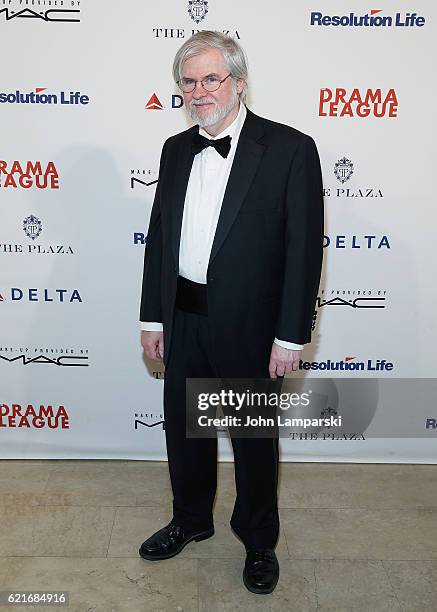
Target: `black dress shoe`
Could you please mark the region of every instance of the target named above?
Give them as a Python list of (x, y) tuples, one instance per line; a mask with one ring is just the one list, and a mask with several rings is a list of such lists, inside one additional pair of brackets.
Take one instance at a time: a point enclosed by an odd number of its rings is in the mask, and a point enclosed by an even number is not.
[(140, 557), (149, 560), (161, 560), (170, 558), (178, 554), (190, 542), (194, 540), (199, 541), (206, 539), (214, 535), (214, 528), (204, 531), (195, 533), (186, 531), (182, 526), (175, 524), (172, 520), (169, 524), (155, 533), (142, 544), (139, 550)]
[(243, 581), (247, 589), (253, 593), (262, 594), (266, 594), (270, 593), (275, 589), (279, 576), (279, 564), (274, 550), (270, 549), (261, 549), (257, 550), (248, 550), (243, 574)]

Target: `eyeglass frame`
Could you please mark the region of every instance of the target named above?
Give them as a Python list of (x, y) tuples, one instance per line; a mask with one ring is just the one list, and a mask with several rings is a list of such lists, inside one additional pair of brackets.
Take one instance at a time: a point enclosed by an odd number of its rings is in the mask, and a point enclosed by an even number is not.
[(224, 79), (220, 80), (219, 79), (219, 84), (217, 88), (213, 90), (207, 90), (204, 86), (203, 81), (207, 79), (210, 75), (201, 80), (194, 80), (194, 86), (192, 90), (188, 91), (184, 91), (182, 88), (181, 83), (182, 79), (178, 80), (177, 83), (179, 87), (183, 93), (191, 93), (196, 90), (197, 83), (200, 83), (205, 92), (211, 93), (218, 90), (223, 82), (228, 78), (230, 77), (232, 73), (229, 73)]

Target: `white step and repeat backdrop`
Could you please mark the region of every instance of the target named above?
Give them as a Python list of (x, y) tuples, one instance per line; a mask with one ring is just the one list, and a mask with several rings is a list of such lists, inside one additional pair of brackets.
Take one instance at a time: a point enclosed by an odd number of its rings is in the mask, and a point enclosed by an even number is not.
[[(436, 164), (435, 129), (435, 50), (437, 6), (425, 1), (386, 0), (375, 8), (342, 0), (268, 3), (262, 0), (225, 0), (156, 2), (104, 0), (0, 0), (0, 50), (3, 61), (0, 79), (0, 380), (0, 457), (5, 458), (97, 458), (166, 459), (162, 405), (163, 373), (157, 366), (143, 363), (138, 318), (144, 246), (162, 142), (190, 125), (171, 77), (172, 58), (183, 41), (198, 29), (220, 30), (239, 40), (248, 54), (250, 73), (248, 105), (255, 113), (293, 126), (313, 136), (320, 152), (325, 185), (326, 223), (324, 271), (314, 318), (314, 342), (304, 350), (301, 374), (337, 381), (337, 408), (363, 415), (360, 435), (336, 436), (326, 430), (281, 440), (282, 460), (301, 461), (436, 462), (437, 411), (433, 394), (419, 392), (433, 375), (436, 361), (435, 204), (431, 185)], [(399, 432), (372, 438), (365, 429), (377, 415), (397, 424)], [(220, 436), (220, 458), (232, 458), (228, 438)], [(341, 379), (358, 379), (352, 396), (341, 389)], [(416, 379), (412, 385), (402, 383), (404, 378)], [(393, 377), (399, 383), (384, 386)]]

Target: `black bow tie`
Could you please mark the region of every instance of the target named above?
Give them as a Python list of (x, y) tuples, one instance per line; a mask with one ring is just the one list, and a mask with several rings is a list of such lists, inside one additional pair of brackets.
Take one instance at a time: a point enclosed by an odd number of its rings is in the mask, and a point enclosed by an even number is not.
[(206, 147), (211, 146), (215, 148), (220, 155), (224, 158), (228, 156), (230, 149), (231, 138), (229, 135), (219, 139), (214, 140), (206, 138), (198, 133), (193, 134), (192, 147), (192, 151), (194, 155), (198, 154), (200, 152)]

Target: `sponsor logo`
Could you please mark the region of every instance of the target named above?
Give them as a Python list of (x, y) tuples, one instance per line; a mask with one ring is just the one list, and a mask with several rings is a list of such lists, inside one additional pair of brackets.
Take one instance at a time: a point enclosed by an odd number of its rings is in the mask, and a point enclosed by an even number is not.
[(347, 312), (351, 312), (362, 309), (384, 309), (386, 306), (386, 290), (349, 289), (327, 289), (323, 288), (317, 298), (313, 315), (312, 324), (312, 332), (316, 327), (319, 311), (323, 307), (344, 307), (336, 310), (344, 315)]
[(354, 235), (350, 236), (344, 235), (339, 235), (329, 236), (325, 235), (323, 243), (324, 248), (332, 247), (338, 249), (364, 249), (368, 250), (375, 249), (391, 249), (391, 246), (387, 235), (381, 235), (378, 236), (374, 235)]
[(203, 20), (208, 12), (208, 1), (204, 0), (189, 0), (188, 5), (188, 13), (193, 21), (198, 24)]
[[(156, 38), (174, 38), (181, 39), (188, 38), (194, 34), (201, 31), (200, 29), (190, 29), (182, 27), (156, 27), (152, 29), (153, 36)], [(191, 20), (197, 25), (204, 21), (209, 12), (209, 2), (206, 0), (189, 0), (187, 5), (187, 13)], [(240, 39), (238, 30), (225, 29), (220, 30), (223, 34)], [(217, 28), (211, 26), (206, 29), (211, 30), (219, 31)]]
[[(81, 295), (77, 289), (69, 290), (71, 289), (43, 289), (33, 288), (25, 289), (14, 287), (10, 289), (10, 301), (49, 302), (68, 303), (79, 302), (83, 302)], [(3, 301), (7, 301), (3, 294)]]
[(159, 181), (155, 177), (157, 173), (150, 170), (140, 169), (131, 169), (130, 174), (130, 186), (133, 190), (136, 186), (149, 187), (154, 185)]
[(141, 427), (152, 428), (156, 427), (160, 428), (164, 430), (165, 428), (164, 417), (162, 413), (155, 413), (149, 412), (145, 413), (139, 412), (141, 413), (135, 413), (134, 426), (135, 430), (137, 430)]
[[(146, 103), (145, 108), (147, 110), (163, 110), (166, 108), (159, 99), (154, 92)], [(177, 109), (183, 107), (183, 97), (178, 94), (172, 94), (170, 102), (170, 109)]]
[(374, 187), (363, 187), (355, 188), (347, 184), (350, 179), (354, 175), (355, 167), (354, 163), (346, 157), (343, 157), (335, 162), (333, 172), (336, 179), (342, 185), (339, 187), (324, 187), (323, 192), (325, 197), (350, 198), (358, 198), (362, 199), (375, 198), (380, 198), (384, 197), (381, 189)]
[(39, 161), (31, 161), (21, 162), (17, 160), (10, 162), (4, 160), (0, 160), (0, 185), (2, 188), (25, 189), (30, 189), (34, 187), (38, 189), (59, 189), (59, 175), (56, 167), (53, 161), (44, 164)]
[(74, 254), (73, 248), (69, 245), (49, 244), (37, 244), (36, 242), (43, 230), (43, 225), (41, 220), (33, 214), (31, 214), (23, 220), (23, 224), (22, 227), (25, 234), (30, 238), (31, 242), (26, 244), (20, 243), (0, 243), (0, 254), (58, 254)]
[(26, 346), (14, 347), (0, 346), (0, 363), (18, 364), (24, 366), (37, 364), (40, 365), (52, 365), (62, 367), (88, 367), (88, 349), (58, 348), (60, 347), (30, 347)]
[(350, 372), (359, 371), (375, 371), (379, 372), (384, 371), (392, 371), (394, 367), (394, 364), (384, 359), (368, 359), (365, 361), (355, 361), (356, 357), (348, 356), (340, 360), (336, 361), (329, 359), (325, 361), (313, 361), (311, 362), (300, 360), (299, 365), (299, 369), (304, 370), (335, 371), (346, 371)]
[(398, 102), (395, 90), (391, 88), (387, 92), (383, 92), (381, 88), (361, 90), (357, 88), (349, 91), (343, 88), (321, 88), (319, 96), (319, 111), (318, 113), (320, 117), (352, 117), (363, 118), (371, 116), (380, 118), (386, 116), (392, 118), (397, 117), (398, 107)]
[[(58, 2), (51, 0), (26, 1), (22, 0), (3, 0), (2, 4), (4, 8), (0, 8), (0, 23), (5, 22), (25, 20), (32, 23), (76, 23), (80, 22), (80, 10), (81, 0), (69, 0), (68, 4), (69, 8), (62, 8), (65, 3), (62, 0)], [(30, 5), (35, 8), (37, 7), (37, 11), (30, 8), (23, 8), (24, 5)], [(5, 3), (9, 6), (4, 7)]]
[(437, 429), (437, 419), (435, 418), (427, 418), (425, 424), (425, 428), (428, 429), (433, 429), (433, 430)]
[(63, 405), (56, 406), (39, 404), (39, 406), (31, 404), (23, 405), (16, 403), (2, 403), (0, 406), (0, 428), (55, 429), (69, 429), (69, 416), (67, 411)]
[(363, 15), (358, 15), (352, 12), (342, 15), (329, 15), (316, 11), (311, 12), (310, 21), (310, 26), (339, 27), (396, 27), (406, 28), (417, 27), (423, 27), (425, 24), (425, 17), (410, 12), (402, 13), (398, 12), (394, 16), (390, 15), (380, 15), (382, 9), (372, 9), (370, 12)]
[(136, 244), (145, 245), (147, 240), (147, 234), (146, 234), (142, 232), (134, 232), (133, 235), (133, 244), (136, 245)]
[(0, 104), (23, 104), (64, 105), (72, 106), (83, 105), (87, 105), (90, 101), (89, 96), (80, 93), (80, 91), (70, 92), (61, 91), (57, 93), (41, 93), (46, 91), (47, 88), (36, 87), (34, 93), (33, 91), (24, 93), (19, 90), (7, 93), (5, 92), (0, 92)]

